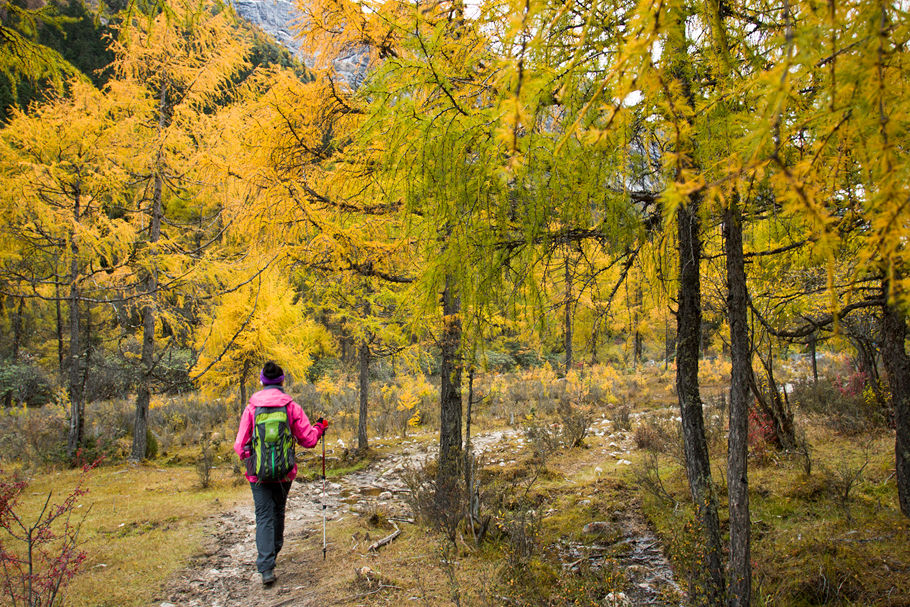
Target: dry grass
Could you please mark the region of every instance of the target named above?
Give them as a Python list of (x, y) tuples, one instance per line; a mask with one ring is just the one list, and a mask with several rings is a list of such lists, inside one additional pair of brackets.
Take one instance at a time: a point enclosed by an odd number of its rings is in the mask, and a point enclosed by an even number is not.
[[(197, 476), (193, 467), (161, 468), (151, 465), (118, 465), (98, 468), (90, 472), (85, 486), (90, 493), (80, 498), (76, 516), (86, 513), (80, 537), (88, 557), (68, 590), (66, 604), (72, 607), (125, 607), (149, 605), (163, 582), (197, 551), (203, 539), (201, 524), (210, 514), (232, 506), (239, 500), (247, 497), (248, 490), (234, 483), (230, 470), (214, 469), (211, 487), (204, 491), (196, 490)], [(27, 521), (51, 491), (56, 498), (64, 496), (67, 489), (75, 485), (81, 472), (65, 470), (30, 480), (22, 505)]]

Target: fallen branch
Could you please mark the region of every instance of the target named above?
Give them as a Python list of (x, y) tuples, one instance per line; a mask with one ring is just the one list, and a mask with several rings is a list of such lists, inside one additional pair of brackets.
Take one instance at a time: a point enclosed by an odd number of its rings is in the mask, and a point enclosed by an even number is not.
[(395, 530), (393, 533), (379, 540), (371, 545), (368, 549), (369, 552), (378, 551), (378, 549), (390, 543), (394, 540), (401, 534), (401, 530), (393, 523)]

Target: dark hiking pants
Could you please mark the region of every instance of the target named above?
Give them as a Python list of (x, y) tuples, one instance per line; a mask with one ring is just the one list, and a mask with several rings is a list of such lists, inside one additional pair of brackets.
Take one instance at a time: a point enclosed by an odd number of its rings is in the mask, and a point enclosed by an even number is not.
[(261, 574), (274, 569), (276, 558), (283, 545), (284, 526), (287, 497), (291, 487), (292, 482), (264, 482), (251, 484), (255, 507), (256, 527), (256, 542), (258, 554), (257, 563), (257, 569)]

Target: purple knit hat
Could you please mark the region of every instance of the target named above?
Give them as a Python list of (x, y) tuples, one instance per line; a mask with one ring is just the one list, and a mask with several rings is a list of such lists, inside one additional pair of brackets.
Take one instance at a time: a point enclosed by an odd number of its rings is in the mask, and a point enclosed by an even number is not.
[(278, 365), (270, 361), (264, 365), (264, 366), (260, 374), (260, 382), (264, 385), (281, 385), (284, 380), (284, 374), (282, 368)]

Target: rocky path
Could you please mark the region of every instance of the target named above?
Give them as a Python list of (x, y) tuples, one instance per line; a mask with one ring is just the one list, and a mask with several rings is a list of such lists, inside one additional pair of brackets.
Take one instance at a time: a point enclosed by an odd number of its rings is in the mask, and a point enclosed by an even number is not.
[[(213, 518), (206, 524), (209, 540), (205, 548), (171, 581), (154, 607), (307, 607), (325, 604), (317, 590), (308, 586), (308, 573), (322, 566), (321, 555), (281, 554), (278, 561), (279, 582), (273, 587), (263, 592), (255, 566), (255, 521), (251, 502)], [(409, 517), (410, 512), (402, 497), (406, 491), (403, 472), (429, 458), (426, 446), (414, 441), (403, 441), (399, 452), (379, 459), (366, 468), (330, 482), (326, 486), (327, 519), (330, 523), (380, 507), (391, 516)], [(602, 553), (578, 550), (579, 558), (590, 559), (595, 567), (598, 555), (617, 554), (631, 582), (630, 587), (609, 597), (606, 605), (618, 607), (676, 605), (661, 597), (679, 595), (669, 565), (658, 542), (636, 512), (624, 512), (620, 519), (622, 543), (629, 545), (619, 550), (606, 548)], [(288, 502), (285, 537), (287, 546), (322, 533), (322, 481), (294, 483)], [(478, 435), (472, 441), (475, 451), (484, 452), (493, 464), (508, 465), (510, 450), (524, 441), (515, 429)], [(603, 438), (603, 455), (621, 459), (628, 449), (609, 433), (608, 422), (602, 421), (593, 428), (594, 434)]]

